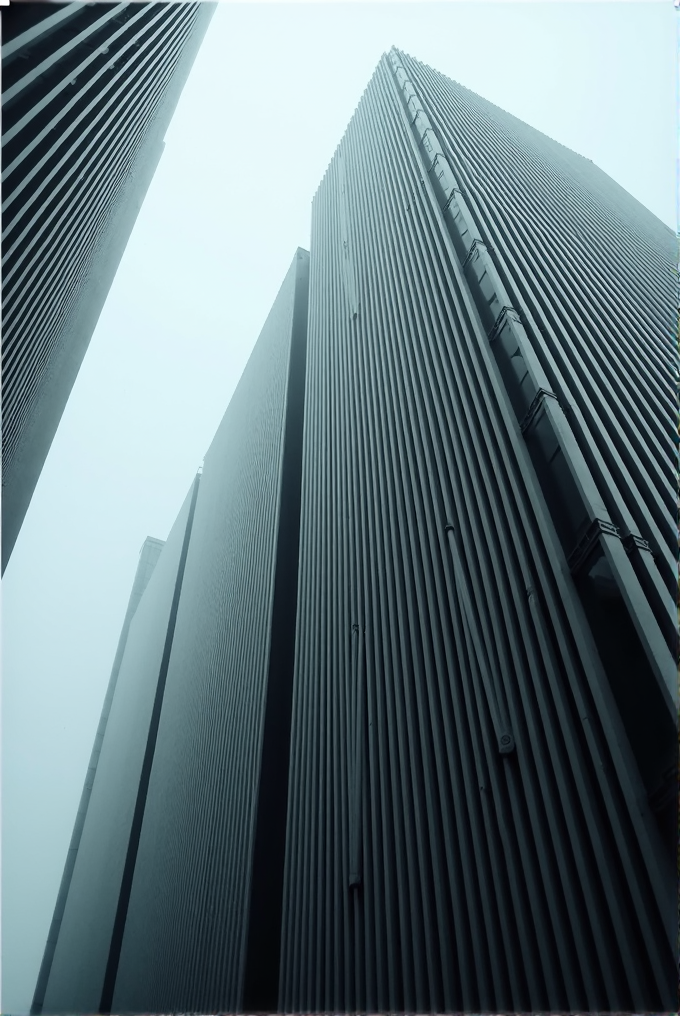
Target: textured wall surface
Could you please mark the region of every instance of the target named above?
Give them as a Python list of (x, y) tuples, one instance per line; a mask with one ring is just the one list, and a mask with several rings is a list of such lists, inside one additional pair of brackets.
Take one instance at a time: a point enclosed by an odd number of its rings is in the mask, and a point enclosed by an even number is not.
[(42, 1010), (46, 988), (50, 975), (56, 946), (73, 875), (104, 737), (132, 619), (160, 555), (165, 542), (149, 537), (145, 542), (140, 552), (140, 558), (122, 628), (90, 759), (56, 903), (31, 1008), (32, 1016), (37, 1016)]
[(211, 3), (126, 4), (66, 4), (16, 3), (3, 16), (2, 145), (3, 180), (2, 441), (2, 569), (6, 565), (46, 456), (143, 199), (163, 149), (163, 137), (214, 7)]
[(157, 697), (162, 696), (163, 660), (171, 633), (172, 606), (181, 583), (182, 558), (190, 527), (194, 488), (193, 484), (132, 617), (111, 703), (88, 804), (43, 1003), (43, 1013), (89, 1013), (99, 1011), (119, 907), (142, 778)]
[[(205, 459), (137, 861), (112, 1011), (235, 1011), (241, 1004), (249, 950), (257, 957), (258, 977), (274, 986), (269, 1008), (276, 1009), (279, 925), (274, 898), (264, 907), (257, 889), (278, 864), (282, 876), (288, 748), (286, 685), (290, 690), (297, 575), (297, 529), (299, 514), (299, 470), (309, 254), (298, 250)], [(257, 912), (274, 927), (248, 930), (251, 899), (257, 901)], [(279, 755), (263, 754), (264, 730), (282, 745)], [(281, 821), (267, 824), (278, 807)], [(281, 566), (292, 549), (292, 567)], [(264, 806), (258, 816), (258, 795)]]
[(676, 894), (674, 870), (675, 642), (670, 617), (675, 576), (673, 234), (594, 166), (459, 86), (394, 50), (381, 61), (314, 199), (313, 214), (297, 633), (279, 1007), (286, 1011), (636, 1011), (676, 1008)]

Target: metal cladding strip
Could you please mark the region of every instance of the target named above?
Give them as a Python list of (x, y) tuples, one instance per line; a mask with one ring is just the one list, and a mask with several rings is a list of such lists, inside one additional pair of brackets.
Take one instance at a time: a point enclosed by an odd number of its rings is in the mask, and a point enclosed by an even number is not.
[[(546, 193), (550, 191), (556, 202), (564, 207), (565, 222), (558, 232), (550, 231), (548, 242), (542, 248), (540, 269), (530, 252), (535, 243), (531, 236), (540, 235), (540, 222), (546, 222), (545, 210), (533, 192), (516, 186), (518, 152), (525, 152), (514, 138), (501, 151), (494, 136), (503, 130), (502, 117), (510, 118), (495, 108), (457, 86), (457, 106), (453, 106), (444, 86), (437, 84), (441, 77), (413, 61), (408, 64), (427, 95), (447, 116), (437, 118), (442, 140), (447, 139), (449, 153), (466, 183), (471, 206), (480, 223), (486, 222), (495, 248), (493, 255), (500, 272), (513, 288), (523, 314), (534, 335), (535, 345), (572, 410), (577, 431), (588, 433), (580, 408), (587, 413), (594, 426), (583, 447), (596, 474), (603, 477), (605, 494), (611, 503), (615, 487), (608, 467), (594, 445), (603, 444), (623, 485), (624, 496), (628, 497), (634, 488), (629, 467), (635, 471), (636, 481), (642, 491), (654, 480), (659, 494), (647, 495), (648, 509), (634, 498), (630, 507), (654, 536), (656, 553), (666, 559), (663, 565), (666, 584), (670, 589), (668, 575), (674, 570), (674, 527), (668, 509), (675, 511), (671, 501), (671, 488), (674, 484), (674, 455), (667, 430), (661, 427), (663, 415), (660, 409), (655, 420), (649, 416), (650, 408), (656, 398), (663, 398), (673, 419), (675, 415), (670, 388), (672, 360), (669, 356), (664, 386), (659, 384), (660, 376), (650, 367), (654, 357), (654, 330), (664, 337), (666, 352), (670, 354), (670, 289), (653, 304), (649, 305), (649, 291), (659, 275), (658, 271), (651, 275), (646, 264), (639, 266), (637, 274), (628, 279), (628, 291), (637, 293), (637, 300), (622, 298), (612, 280), (630, 271), (629, 263), (612, 250), (610, 223), (604, 238), (590, 227), (591, 221), (599, 225), (600, 217), (593, 212), (587, 225), (589, 246), (584, 247), (580, 224), (575, 235), (582, 254), (579, 264), (580, 274), (599, 271), (606, 289), (588, 286), (585, 302), (574, 295), (573, 283), (563, 265), (572, 257), (564, 238), (569, 234), (569, 214), (578, 214), (589, 191), (582, 186), (574, 204), (566, 208), (562, 194), (555, 191), (545, 160), (537, 162), (535, 142), (533, 149), (532, 173)], [(610, 397), (602, 400), (602, 392), (618, 391), (634, 414), (636, 420), (630, 421), (628, 411), (610, 427), (604, 428), (593, 407), (611, 421)], [(547, 342), (564, 361), (575, 395), (570, 394), (565, 380), (556, 369)], [(493, 194), (503, 194), (503, 201), (493, 207), (489, 189), (476, 183), (479, 172), (494, 178)], [(520, 295), (535, 276), (541, 276), (541, 287), (535, 286), (527, 298), (536, 302), (531, 311)], [(475, 100), (490, 127), (480, 140), (479, 124), (474, 122)], [(657, 440), (642, 442), (641, 436), (650, 418), (655, 427)], [(625, 434), (637, 449), (632, 460), (625, 466), (620, 455), (627, 457), (627, 444), (622, 442)], [(601, 317), (592, 293), (604, 296), (611, 310)], [(553, 294), (571, 290), (568, 314)], [(621, 347), (622, 340), (636, 350), (637, 363), (627, 359)], [(630, 324), (641, 308), (646, 315), (639, 329), (631, 330)], [(651, 466), (648, 477), (641, 471), (636, 455), (641, 455)], [(571, 328), (571, 336), (565, 347), (555, 336), (564, 333), (565, 326)], [(598, 345), (588, 340), (595, 328), (605, 341)], [(618, 348), (622, 355), (613, 358), (603, 354), (608, 347)], [(623, 515), (624, 529), (635, 532), (635, 525)], [(661, 477), (649, 456), (657, 459), (666, 476)], [(579, 323), (582, 313), (591, 316), (586, 328)], [(643, 381), (646, 386), (647, 398), (639, 401)], [(524, 277), (517, 272), (517, 257), (523, 266)], [(494, 223), (499, 217), (504, 223), (502, 233)], [(547, 319), (541, 306), (554, 315), (552, 321)], [(637, 384), (643, 363), (646, 376)], [(594, 166), (590, 173), (604, 177)], [(507, 268), (512, 267), (515, 275), (508, 277)], [(544, 302), (551, 289), (550, 305)], [(616, 331), (608, 322), (617, 320)], [(667, 505), (664, 513), (658, 497)], [(561, 259), (559, 265), (555, 260), (556, 251)], [(625, 361), (630, 370), (620, 369)], [(525, 223), (530, 220), (532, 224), (530, 232)], [(543, 275), (550, 272), (549, 284)], [(660, 537), (657, 522), (665, 535)], [(471, 148), (468, 138), (476, 139)], [(604, 265), (609, 277), (602, 275)], [(632, 387), (628, 377), (636, 379)], [(618, 441), (621, 455), (614, 445)], [(619, 514), (613, 503), (610, 508)], [(641, 286), (643, 278), (647, 293)], [(615, 493), (620, 504), (621, 494)], [(451, 154), (454, 147), (459, 154)]]
[(355, 317), (358, 312), (358, 302), (357, 298), (354, 267), (348, 241), (344, 170), (341, 156), (338, 163), (340, 171), (340, 200), (339, 205), (341, 213), (342, 229), (342, 239), (344, 256), (343, 263), (343, 270), (348, 301), (350, 306), (351, 312)]
[[(611, 719), (616, 715), (612, 711), (613, 704), (605, 689), (600, 687), (596, 689), (599, 698), (604, 692), (605, 697), (599, 708), (604, 710), (603, 717), (609, 713), (607, 725), (611, 731), (610, 746), (619, 758), (616, 770), (620, 778), (624, 777), (623, 789), (626, 794), (631, 815), (637, 825), (637, 832), (641, 847), (647, 854), (651, 848), (648, 862), (652, 864), (650, 874), (655, 884), (655, 890), (661, 911), (664, 912), (664, 891), (657, 875), (658, 868), (659, 860), (655, 860), (655, 856), (658, 852), (658, 848), (652, 845), (655, 835), (643, 826), (639, 825), (639, 810), (648, 813), (648, 808), (641, 802), (639, 791), (632, 791), (635, 783), (635, 773), (631, 772), (629, 762), (624, 762), (625, 755), (629, 753), (620, 742), (620, 734), (616, 734), (615, 727), (611, 729)], [(667, 924), (667, 930), (673, 939), (675, 934)], [(622, 746), (624, 751), (624, 758), (619, 757)], [(665, 731), (664, 736), (664, 743), (668, 740)], [(647, 754), (649, 757), (649, 746), (647, 746)], [(630, 737), (631, 728), (627, 730)], [(668, 742), (667, 748), (673, 746)], [(648, 841), (651, 834), (652, 842)], [(633, 785), (629, 782), (633, 778)]]
[[(635, 792), (631, 795), (632, 786), (629, 781), (633, 779), (635, 783), (635, 773), (631, 772), (628, 764), (623, 764), (623, 759), (619, 757), (619, 762), (616, 767), (616, 771), (620, 776), (627, 775), (624, 785), (632, 815), (636, 820), (639, 816), (639, 811), (642, 806), (643, 813), (649, 809), (641, 802), (639, 792)], [(607, 719), (607, 725), (610, 731), (610, 746), (615, 749), (618, 756), (620, 748), (620, 735), (615, 734), (615, 727), (611, 728), (611, 719), (616, 715), (612, 711), (611, 695), (607, 695), (606, 690), (600, 687), (596, 689), (594, 685), (593, 690), (597, 690), (598, 696), (604, 693), (606, 697), (601, 701), (600, 710), (604, 709), (602, 717)], [(638, 836), (642, 838), (641, 843), (648, 838), (644, 826), (638, 826)], [(664, 894), (660, 884), (657, 880), (657, 897), (661, 906)], [(588, 535), (588, 539), (592, 541), (592, 533)], [(567, 599), (567, 604), (571, 598), (571, 594)], [(652, 857), (655, 852), (653, 848)], [(628, 733), (630, 737), (630, 727)]]
[[(603, 523), (598, 533), (649, 665), (670, 713), (676, 715), (677, 681), (676, 667), (630, 561), (596, 487), (594, 480), (565, 415), (505, 289), (424, 109), (396, 53), (392, 50), (389, 59), (428, 169), (441, 196), (442, 210), (481, 317), (486, 328), (518, 422), (522, 421), (537, 394), (544, 393), (551, 398), (542, 397), (543, 413), (556, 444), (551, 456), (561, 453), (563, 465), (549, 458), (536, 441), (527, 441), (533, 462), (539, 456), (546, 459), (540, 472), (565, 553), (570, 554), (584, 530), (596, 520)], [(563, 502), (562, 519), (555, 509), (559, 501)], [(523, 429), (531, 437), (531, 421)]]
[[(31, 183), (35, 176), (35, 166), (55, 144), (54, 130), (61, 126), (56, 142), (57, 147), (77, 129), (84, 119), (82, 107), (85, 100), (93, 98), (92, 90), (96, 88), (101, 99), (114, 86), (122, 71), (112, 74), (117, 63), (129, 64), (139, 55), (136, 51), (144, 41), (143, 36), (155, 24), (172, 22), (178, 17), (176, 12), (157, 10), (156, 4), (145, 4), (141, 9), (134, 5), (125, 5), (124, 16), (117, 16), (105, 35), (94, 48), (90, 45), (84, 46), (85, 61), (70, 38), (67, 48), (72, 51), (72, 60), (62, 60), (52, 73), (35, 84), (18, 108), (11, 109), (3, 137), (7, 155), (3, 169), (3, 182), (7, 182), (17, 168), (22, 167), (21, 178), (13, 179), (5, 191), (3, 209), (10, 207)], [(195, 5), (186, 5), (186, 11), (195, 17)], [(73, 88), (76, 83), (78, 88), (74, 95)]]
[[(288, 751), (279, 741), (286, 732), (285, 702), (275, 703), (292, 674), (283, 672), (292, 647), (295, 567), (285, 559), (297, 556), (293, 535), (298, 513), (291, 456), (301, 439), (293, 431), (294, 415), (301, 412), (305, 337), (304, 300), (308, 254), (299, 250), (284, 281), (205, 460), (174, 640), (112, 1005), (114, 1011), (242, 1011), (262, 988), (275, 995), (279, 954), (276, 942), (275, 894), (276, 838), (282, 831)], [(267, 870), (267, 830), (271, 834), (272, 870)], [(254, 961), (260, 955), (261, 984), (255, 978)], [(271, 888), (270, 909), (263, 905)]]
[[(585, 620), (503, 391), (470, 299), (410, 139), (402, 130), (399, 103), (387, 65), (375, 75), (314, 200), (296, 658), (279, 1006), (283, 1011), (322, 1010), (617, 1009), (669, 999), (669, 966), (663, 963), (670, 880), (642, 788)], [(516, 753), (499, 755), (496, 730), (468, 624), (478, 629), (515, 735)], [(366, 722), (357, 717), (351, 626), (364, 631)], [(346, 818), (361, 781), (361, 885), (351, 879), (355, 848)], [(349, 253), (356, 272), (358, 314), (348, 313), (344, 262)], [(462, 534), (458, 564), (448, 547), (447, 520)], [(363, 733), (365, 750), (361, 780), (349, 754)], [(463, 605), (455, 572), (464, 573), (471, 603)]]
[(143, 546), (119, 640), (92, 751), (58, 895), (31, 1007), (31, 1016), (40, 1016), (49, 979), (60, 927), (63, 917), (86, 817), (99, 758), (109, 716), (132, 617), (152, 573), (164, 542), (149, 537)]

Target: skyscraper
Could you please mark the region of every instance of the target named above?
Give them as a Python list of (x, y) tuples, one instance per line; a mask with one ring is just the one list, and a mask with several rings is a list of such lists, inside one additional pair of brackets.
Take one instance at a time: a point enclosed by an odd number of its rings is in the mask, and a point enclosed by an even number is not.
[(199, 481), (196, 477), (161, 553), (146, 541), (137, 575), (146, 579), (144, 586), (136, 580), (123, 629), (84, 792), (31, 1012), (85, 1013), (99, 1011), (111, 965), (115, 963), (143, 812), (179, 598)]
[(67, 3), (14, 3), (2, 12), (3, 192), (2, 569), (6, 566), (59, 422), (140, 207), (163, 150), (163, 138), (215, 5), (208, 3)]
[[(34, 995), (32, 1013), (37, 1016), (42, 1012), (46, 989), (50, 976), (56, 946), (69, 895), (98, 764), (125, 648), (131, 623), (140, 600), (147, 586), (164, 545), (163, 541), (148, 537), (140, 552), (140, 558), (122, 628), (87, 772), (53, 916)], [(143, 635), (148, 639), (148, 632)]]
[(311, 257), (298, 254), (204, 464), (115, 980), (102, 1008), (117, 1011), (653, 1011), (676, 1009), (677, 645), (677, 503), (675, 305), (674, 235), (594, 165), (412, 58), (394, 49), (382, 58), (313, 201)]
[(287, 782), (287, 756), (293, 662), (309, 254), (298, 250), (207, 455), (201, 476), (189, 493), (137, 607), (120, 651), (112, 704), (105, 704), (101, 743), (87, 803), (80, 808), (75, 859), (70, 855), (32, 1012), (81, 1013), (185, 1008), (206, 1012), (215, 996), (229, 1000), (239, 998), (244, 978), (250, 995), (271, 984), (276, 993), (280, 918), (272, 920), (272, 895), (281, 899)]
[(674, 592), (677, 582), (675, 349), (675, 241), (672, 233), (594, 165), (410, 57), (394, 50), (382, 59), (322, 182), (313, 205), (300, 571), (279, 1007), (285, 1011), (644, 1010), (675, 1007), (677, 921), (674, 860), (677, 746)]

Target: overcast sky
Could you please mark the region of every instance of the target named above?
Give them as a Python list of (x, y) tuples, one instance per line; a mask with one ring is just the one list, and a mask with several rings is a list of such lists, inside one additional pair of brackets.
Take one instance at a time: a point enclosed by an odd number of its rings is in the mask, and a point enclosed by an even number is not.
[(115, 279), (17, 541), (3, 584), (2, 1012), (19, 1014), (29, 1009), (108, 677), (142, 543), (147, 535), (165, 538), (215, 431), (297, 247), (309, 248), (311, 199), (380, 56), (394, 44), (592, 160), (675, 229), (676, 104), (674, 11), (671, 3), (316, 3), (294, 4), (224, 3), (217, 9), (166, 137), (166, 148)]

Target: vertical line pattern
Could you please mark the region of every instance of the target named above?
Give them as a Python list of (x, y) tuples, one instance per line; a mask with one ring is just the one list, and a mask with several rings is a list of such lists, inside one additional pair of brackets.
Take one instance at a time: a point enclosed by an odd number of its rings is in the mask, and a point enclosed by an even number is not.
[[(295, 589), (287, 558), (296, 556), (294, 532), (298, 512), (295, 490), (295, 455), (300, 453), (301, 429), (295, 418), (302, 413), (308, 253), (300, 250), (293, 261), (205, 459), (180, 603), (112, 1005), (112, 1011), (238, 1011), (275, 995), (278, 985), (276, 899), (267, 899), (268, 884), (275, 895), (277, 875), (267, 869), (267, 829), (276, 838), (279, 808), (284, 815), (287, 801), (274, 801), (287, 782), (286, 659), (294, 621)], [(261, 984), (256, 982), (256, 962), (261, 948)]]
[[(651, 742), (634, 738), (610, 657), (601, 655), (608, 617), (594, 613), (584, 574), (610, 574), (625, 591), (626, 610), (657, 623), (660, 641), (638, 659), (640, 687), (653, 694), (670, 645), (663, 617), (668, 491), (672, 485), (669, 421), (672, 353), (664, 320), (672, 284), (665, 229), (589, 163), (407, 57), (394, 51), (380, 62), (314, 199), (300, 543), (300, 575), (279, 1006), (284, 1011), (640, 1010), (675, 1005), (673, 870), (671, 852), (648, 800)], [(402, 66), (441, 141), (437, 174), (447, 158), (458, 178), (443, 212), (419, 136), (405, 112), (394, 65)], [(358, 634), (364, 627), (366, 720), (361, 832), (361, 885), (356, 884), (357, 803), (358, 751)], [(583, 513), (565, 517), (546, 495), (541, 441), (565, 483), (580, 483)], [(611, 435), (608, 384), (644, 442)], [(562, 232), (548, 200), (561, 190), (582, 202)], [(620, 352), (619, 366), (587, 337), (594, 327)], [(592, 282), (587, 299), (574, 274), (575, 259)], [(347, 264), (356, 283), (356, 314), (347, 298)], [(629, 290), (614, 283), (612, 264), (635, 283)], [(560, 436), (556, 451), (549, 451), (545, 420)], [(516, 382), (509, 372), (518, 347), (524, 356)], [(629, 531), (637, 540), (629, 558), (622, 539)], [(641, 397), (626, 377), (635, 376), (651, 398)], [(329, 732), (338, 730), (338, 751), (327, 750)], [(617, 250), (601, 231), (610, 221)], [(668, 727), (656, 727), (668, 754)], [(637, 488), (620, 486), (638, 470)], [(534, 178), (543, 200), (530, 197)]]

